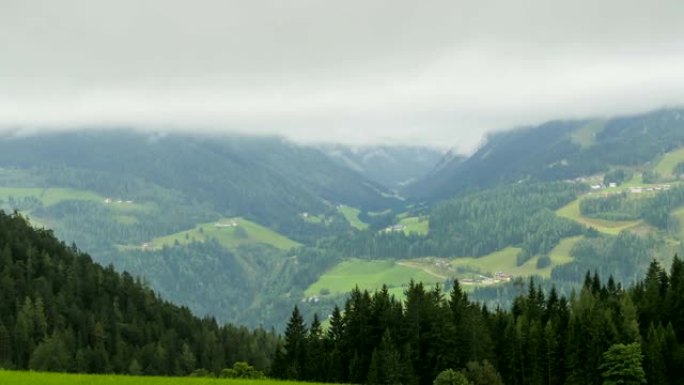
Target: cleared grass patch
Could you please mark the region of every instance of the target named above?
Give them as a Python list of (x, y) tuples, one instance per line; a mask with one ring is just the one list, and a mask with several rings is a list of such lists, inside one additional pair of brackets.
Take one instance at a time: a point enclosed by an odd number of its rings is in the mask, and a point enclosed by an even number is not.
[(15, 199), (29, 197), (33, 197), (41, 201), (44, 206), (49, 206), (67, 200), (79, 200), (103, 202), (105, 198), (96, 193), (84, 190), (79, 190), (67, 188), (35, 188), (31, 187), (27, 188), (19, 187), (0, 187), (0, 199), (7, 201), (11, 196)]
[(360, 210), (356, 208), (344, 205), (339, 205), (337, 208), (340, 213), (344, 216), (351, 226), (359, 230), (363, 230), (368, 228), (368, 224), (362, 222), (359, 218)]
[(429, 231), (429, 218), (426, 216), (419, 217), (406, 217), (400, 220), (399, 223), (400, 225), (404, 226), (403, 230), (405, 234), (414, 233), (420, 235), (427, 235)]
[(217, 221), (197, 224), (194, 228), (165, 236), (156, 238), (150, 242), (150, 247), (155, 248), (159, 248), (165, 245), (172, 246), (177, 242), (180, 244), (186, 244), (195, 241), (203, 242), (211, 239), (215, 239), (222, 245), (227, 248), (235, 248), (241, 245), (261, 243), (268, 244), (280, 249), (288, 249), (299, 246), (300, 244), (274, 231), (243, 218), (228, 218)]
[(556, 214), (561, 217), (568, 218), (586, 226), (595, 228), (597, 231), (611, 235), (617, 235), (624, 230), (627, 230), (639, 226), (642, 221), (612, 221), (590, 218), (582, 216), (579, 208), (581, 198), (580, 198), (557, 210)]
[(604, 128), (605, 122), (601, 120), (597, 120), (589, 123), (572, 133), (571, 140), (579, 145), (584, 148), (592, 146), (595, 142), (595, 138), (596, 134), (600, 132)]
[(108, 375), (71, 374), (57, 373), (31, 372), (9, 371), (0, 370), (0, 383), (10, 385), (137, 385), (141, 384), (152, 385), (186, 385), (296, 385), (302, 385), (306, 383), (290, 381), (282, 381), (267, 379), (259, 380), (237, 379), (200, 378), (188, 377), (162, 377), (140, 376)]
[(665, 154), (656, 166), (654, 170), (662, 177), (666, 179), (673, 179), (676, 177), (673, 173), (675, 166), (679, 163), (684, 161), (684, 147)]
[(370, 260), (350, 259), (340, 263), (324, 274), (306, 290), (305, 295), (310, 296), (316, 296), (326, 292), (332, 295), (347, 293), (356, 286), (363, 290), (373, 291), (381, 288), (384, 283), (393, 289), (389, 290), (395, 294), (403, 293), (404, 287), (412, 279), (417, 282), (422, 282), (427, 285), (444, 282), (444, 278), (417, 268), (393, 261), (381, 260)]

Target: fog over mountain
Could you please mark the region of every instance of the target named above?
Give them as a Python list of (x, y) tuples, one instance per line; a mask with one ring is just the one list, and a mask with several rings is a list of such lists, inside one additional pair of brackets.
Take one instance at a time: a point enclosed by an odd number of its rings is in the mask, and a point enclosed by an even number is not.
[(428, 144), (471, 151), (480, 143), (484, 132), (554, 119), (631, 113), (684, 104), (684, 26), (681, 22), (684, 2), (672, 0), (623, 0), (555, 2), (540, 0), (430, 1), (380, 0), (325, 2), (311, 0), (199, 1), (154, 0), (105, 2), (80, 0), (48, 1), (5, 0), (0, 7), (0, 126), (7, 131), (29, 131), (121, 126), (160, 131), (224, 131), (282, 135), (298, 141), (316, 142)]

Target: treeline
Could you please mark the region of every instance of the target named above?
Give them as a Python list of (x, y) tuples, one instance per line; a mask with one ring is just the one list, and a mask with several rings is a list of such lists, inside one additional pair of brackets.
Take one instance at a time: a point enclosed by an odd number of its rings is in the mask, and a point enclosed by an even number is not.
[[(675, 256), (669, 273), (653, 260), (644, 280), (627, 290), (610, 278), (603, 283), (597, 274), (586, 274), (583, 287), (569, 298), (559, 296), (555, 289), (546, 292), (530, 281), (526, 295), (518, 296), (510, 310), (491, 309), (471, 301), (456, 282), (448, 295), (438, 288), (427, 290), (421, 283), (411, 283), (402, 302), (389, 295), (386, 288), (371, 294), (367, 291), (353, 290), (343, 309), (335, 308), (329, 320), (329, 327), (324, 332), (316, 316), (308, 327), (296, 306), (286, 329), (284, 349), (277, 350), (271, 374), (280, 378), (313, 381), (377, 384), (410, 384), (429, 385), (445, 369), (486, 374), (488, 378), (500, 378), (506, 385), (601, 385), (604, 378), (622, 378), (613, 370), (624, 369), (626, 375), (644, 376), (650, 385), (681, 384), (681, 370), (684, 366), (684, 263)], [(493, 384), (476, 379), (484, 376), (470, 378), (474, 385)]]
[(239, 361), (245, 361), (262, 370), (269, 368), (279, 338), (275, 333), (259, 329), (253, 331), (229, 325), (221, 326), (212, 318), (198, 319), (187, 308), (176, 306), (162, 300), (151, 290), (127, 273), (119, 274), (111, 268), (103, 268), (74, 247), (67, 247), (53, 236), (51, 231), (32, 229), (24, 218), (17, 214), (8, 215), (0, 211), (0, 368), (103, 373), (121, 373), (155, 375), (186, 375), (198, 369), (217, 373)]
[(429, 232), (428, 236), (406, 235), (402, 232), (386, 232), (368, 231), (339, 237), (332, 247), (349, 255), (379, 259), (430, 256), (452, 257), (457, 256), (482, 256), (511, 245), (519, 245), (524, 251), (517, 263), (522, 264), (534, 255), (548, 253), (562, 238), (580, 235), (586, 230), (583, 226), (573, 221), (556, 216), (552, 211), (570, 202), (587, 189), (586, 185), (561, 182), (547, 183), (518, 183), (456, 198), (437, 205), (430, 212)]
[(636, 198), (624, 193), (602, 197), (584, 199), (580, 203), (580, 211), (583, 215), (595, 218), (610, 220), (633, 220), (642, 218), (655, 227), (675, 233), (679, 231), (680, 224), (672, 215), (672, 211), (684, 204), (684, 186), (675, 186), (668, 190), (660, 191), (653, 196)]

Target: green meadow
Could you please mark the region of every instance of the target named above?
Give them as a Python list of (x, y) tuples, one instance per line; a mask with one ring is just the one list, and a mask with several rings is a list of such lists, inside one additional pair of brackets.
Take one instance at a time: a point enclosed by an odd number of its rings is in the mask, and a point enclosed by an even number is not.
[(340, 263), (325, 273), (313, 284), (306, 290), (305, 295), (310, 296), (321, 295), (322, 292), (328, 292), (333, 295), (346, 293), (356, 286), (363, 290), (373, 291), (381, 288), (383, 284), (396, 289), (394, 294), (402, 293), (404, 285), (408, 284), (411, 279), (427, 284), (442, 283), (446, 278), (415, 267), (393, 261), (383, 260), (372, 260), (350, 259)]
[(289, 385), (306, 384), (301, 382), (272, 380), (270, 379), (256, 380), (246, 379), (229, 379), (207, 378), (185, 377), (163, 377), (141, 376), (107, 375), (68, 374), (60, 373), (30, 372), (10, 371), (0, 370), (0, 384), (7, 385), (137, 385), (141, 384), (150, 385)]
[(363, 230), (368, 228), (368, 224), (362, 222), (359, 218), (360, 210), (356, 208), (344, 205), (339, 205), (338, 210), (345, 218), (351, 226), (359, 230)]
[(404, 226), (403, 230), (406, 235), (413, 233), (420, 235), (427, 235), (429, 230), (429, 220), (427, 216), (423, 216), (419, 217), (408, 217), (402, 218), (399, 222), (399, 224)]
[(673, 173), (675, 166), (679, 163), (684, 162), (684, 147), (665, 154), (656, 166), (654, 170), (662, 177), (666, 179), (672, 179), (676, 177)]
[(10, 196), (16, 199), (19, 198), (33, 197), (41, 201), (44, 206), (49, 206), (67, 200), (83, 200), (100, 202), (104, 202), (105, 198), (93, 192), (68, 188), (38, 188), (30, 187), (26, 188), (20, 187), (0, 187), (0, 200), (8, 200)]
[(490, 276), (497, 272), (502, 272), (514, 276), (525, 276), (539, 273), (536, 267), (536, 257), (528, 261), (523, 266), (516, 266), (516, 257), (523, 250), (516, 247), (507, 247), (503, 249), (481, 257), (461, 257), (451, 260), (451, 264), (459, 271), (467, 271)]
[(595, 142), (596, 134), (600, 132), (605, 126), (605, 122), (601, 120), (595, 120), (597, 121), (592, 121), (575, 131), (571, 136), (572, 141), (578, 144), (584, 148), (592, 146)]
[(595, 228), (597, 231), (611, 235), (617, 235), (624, 230), (625, 230), (637, 227), (643, 222), (638, 220), (632, 221), (611, 221), (599, 219), (589, 218), (581, 215), (579, 204), (582, 198), (580, 198), (557, 210), (556, 213), (558, 216), (570, 219), (586, 226)]
[(274, 231), (255, 223), (240, 217), (235, 218), (225, 218), (217, 221), (198, 224), (191, 229), (160, 237), (153, 239), (150, 243), (150, 247), (159, 248), (165, 245), (172, 246), (177, 242), (180, 244), (187, 244), (193, 241), (198, 241), (203, 242), (210, 239), (216, 239), (220, 244), (229, 249), (237, 247), (241, 245), (261, 243), (270, 245), (283, 250), (300, 246), (300, 244)]

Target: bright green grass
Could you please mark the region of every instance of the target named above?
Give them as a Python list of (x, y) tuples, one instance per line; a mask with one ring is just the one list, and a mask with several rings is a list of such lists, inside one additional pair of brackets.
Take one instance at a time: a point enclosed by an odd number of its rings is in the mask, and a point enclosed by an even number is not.
[[(225, 247), (232, 248), (247, 244), (263, 243), (268, 244), (280, 249), (288, 249), (299, 246), (300, 244), (274, 231), (250, 221), (237, 217), (239, 218), (225, 219), (214, 222), (210, 222), (198, 224), (194, 228), (154, 239), (150, 243), (150, 247), (172, 246), (176, 241), (181, 244), (186, 244), (194, 241), (204, 241), (214, 238)], [(234, 227), (217, 227), (216, 224), (229, 224), (234, 222), (238, 225)], [(241, 228), (246, 232), (246, 236), (240, 236), (240, 232), (237, 228)]]
[(591, 122), (575, 131), (571, 136), (571, 140), (579, 145), (584, 148), (592, 146), (595, 142), (595, 138), (596, 134), (600, 132), (604, 128), (605, 122), (600, 120), (596, 120)]
[(338, 210), (345, 218), (351, 226), (359, 230), (363, 230), (368, 228), (368, 224), (361, 221), (358, 216), (359, 216), (360, 210), (356, 208), (344, 205), (339, 205)]
[(556, 213), (558, 216), (570, 219), (589, 227), (594, 227), (597, 231), (611, 235), (616, 235), (625, 230), (639, 226), (641, 222), (637, 220), (633, 221), (610, 221), (585, 217), (581, 215), (579, 206), (581, 197), (580, 199), (575, 200), (567, 205), (557, 210)]
[(402, 287), (412, 280), (426, 284), (442, 283), (444, 278), (427, 272), (421, 269), (403, 265), (393, 261), (379, 260), (370, 260), (350, 259), (340, 263), (325, 273), (313, 284), (306, 290), (305, 295), (310, 296), (320, 295), (322, 289), (326, 289), (333, 295), (345, 293), (357, 286), (361, 289), (370, 291), (380, 289), (383, 284), (396, 288), (393, 293), (398, 294), (403, 291)]
[(462, 258), (457, 258), (452, 261), (452, 265), (456, 267), (463, 267), (477, 271), (485, 275), (490, 276), (497, 272), (501, 272), (513, 276), (528, 276), (537, 275), (549, 278), (552, 268), (556, 266), (556, 261), (566, 263), (568, 262), (559, 257), (555, 258), (552, 257), (552, 264), (544, 269), (537, 269), (536, 265), (539, 257), (535, 256), (519, 267), (516, 265), (517, 255), (521, 252), (521, 248), (512, 247), (508, 247), (496, 252), (477, 258), (470, 257)]
[(7, 385), (127, 385), (206, 385), (303, 385), (305, 383), (289, 381), (281, 381), (268, 379), (260, 380), (230, 379), (201, 378), (185, 377), (165, 377), (133, 376), (111, 375), (96, 375), (74, 374), (31, 372), (8, 371), (0, 370), (0, 384)]
[(427, 235), (429, 230), (429, 218), (422, 216), (420, 217), (406, 217), (400, 220), (399, 224), (404, 226), (403, 232), (406, 234), (414, 233), (420, 235)]
[(574, 259), (571, 255), (572, 248), (584, 237), (581, 236), (577, 236), (575, 237), (565, 238), (561, 240), (557, 246), (549, 253), (552, 263), (551, 267), (553, 267), (571, 262)]
[[(502, 272), (510, 275), (519, 276), (530, 275), (530, 269), (528, 265), (531, 261), (520, 267), (516, 266), (516, 257), (523, 250), (515, 247), (507, 247), (503, 249), (481, 257), (462, 257), (456, 258), (451, 261), (452, 265), (456, 267), (462, 267), (478, 271), (484, 274), (490, 275), (496, 272)], [(532, 265), (533, 269), (532, 274), (536, 273), (536, 268)]]
[(89, 191), (66, 188), (32, 188), (10, 187), (0, 187), (0, 199), (6, 200), (11, 196), (15, 198), (34, 197), (42, 202), (44, 206), (49, 206), (65, 200), (81, 200), (103, 202), (105, 198), (95, 193)]
[(666, 154), (661, 158), (660, 162), (656, 165), (655, 170), (660, 176), (666, 179), (672, 179), (676, 177), (673, 174), (674, 169), (677, 164), (684, 161), (684, 147)]

